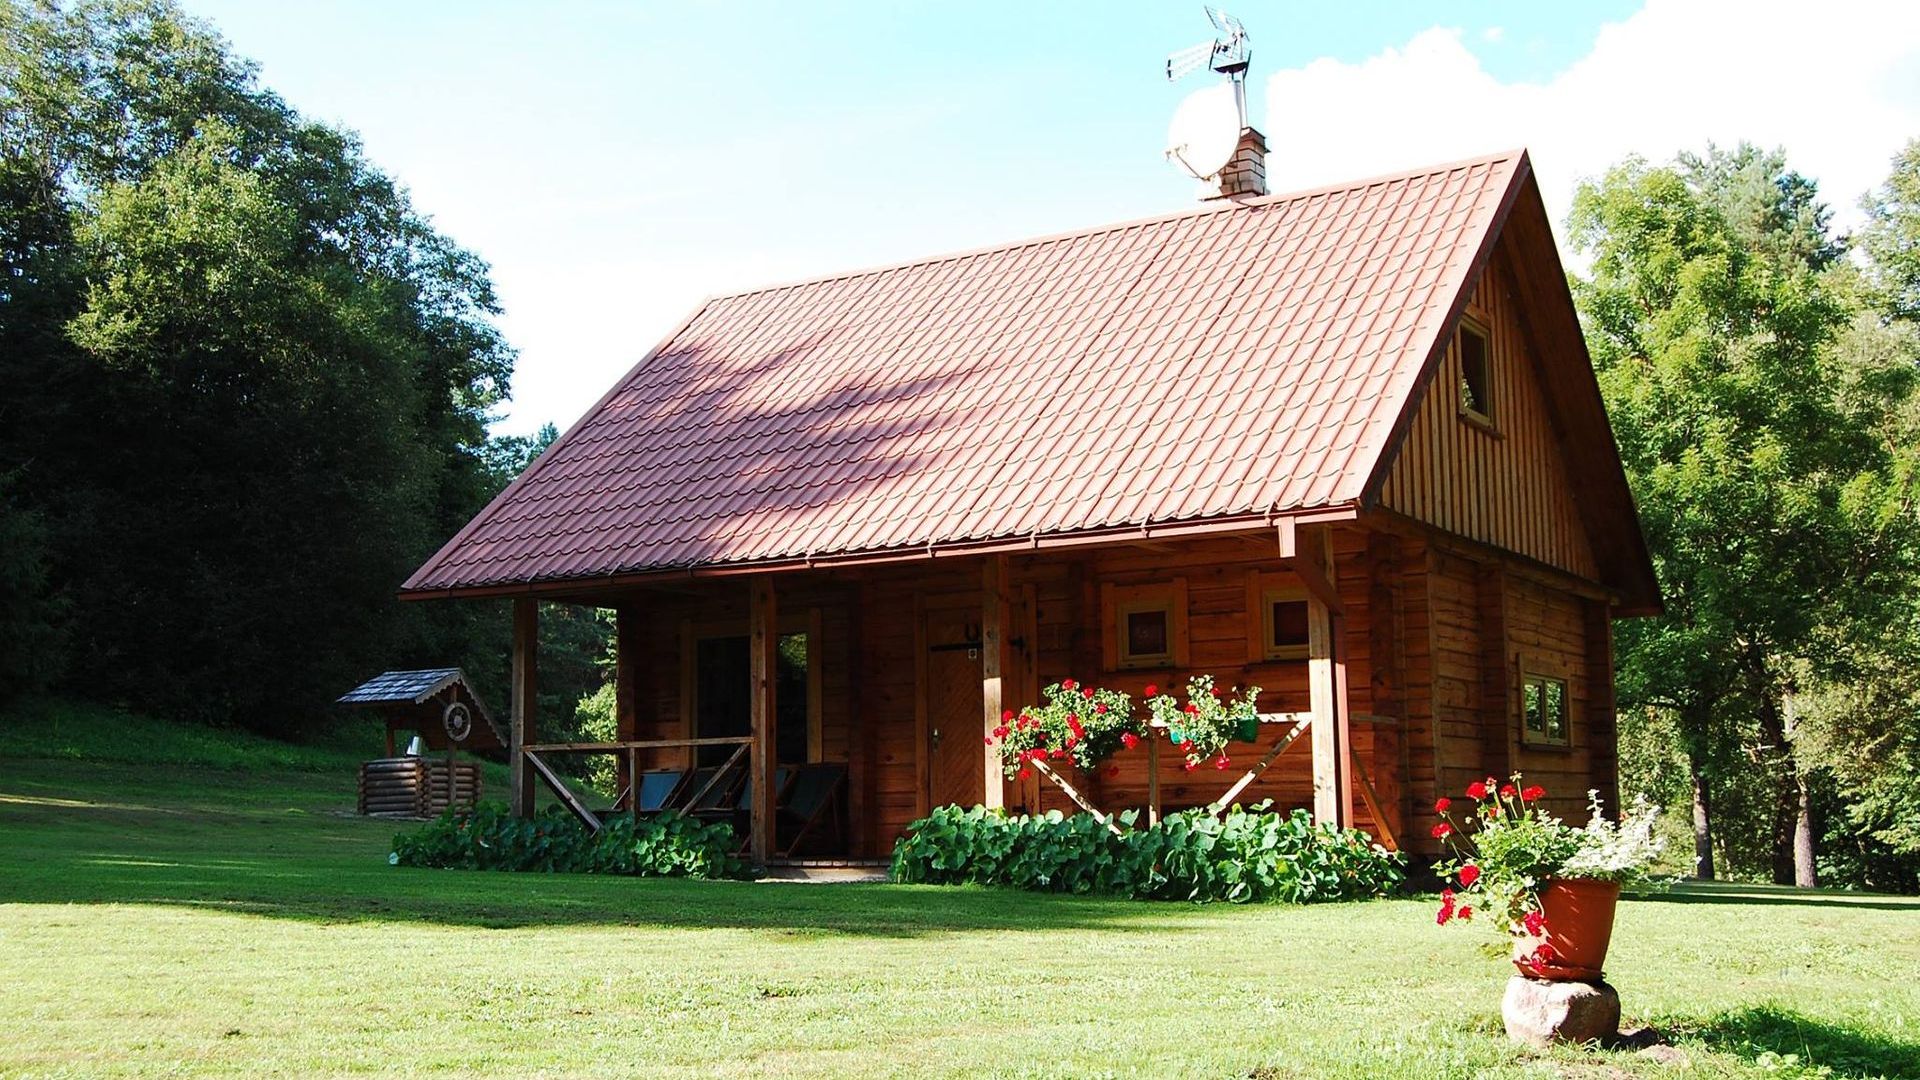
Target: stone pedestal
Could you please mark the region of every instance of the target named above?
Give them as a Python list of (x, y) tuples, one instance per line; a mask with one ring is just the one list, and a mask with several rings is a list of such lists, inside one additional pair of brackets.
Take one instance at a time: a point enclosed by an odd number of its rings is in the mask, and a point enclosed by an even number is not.
[(1617, 1038), (1621, 1012), (1618, 993), (1606, 982), (1551, 982), (1515, 975), (1510, 979), (1503, 1001), (1503, 1017), (1508, 1035), (1516, 1042), (1543, 1049), (1554, 1043), (1579, 1043)]

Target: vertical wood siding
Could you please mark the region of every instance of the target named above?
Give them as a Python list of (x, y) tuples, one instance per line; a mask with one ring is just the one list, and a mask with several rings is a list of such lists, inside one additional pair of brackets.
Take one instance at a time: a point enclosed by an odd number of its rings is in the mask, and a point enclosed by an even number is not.
[(1491, 262), (1467, 304), (1466, 315), (1489, 331), (1495, 432), (1489, 432), (1461, 417), (1459, 409), (1460, 357), (1456, 335), (1419, 406), (1381, 489), (1381, 505), (1442, 529), (1512, 551), (1589, 580), (1598, 580), (1598, 569), (1565, 467), (1563, 448), (1552, 427), (1538, 378), (1541, 369), (1514, 299), (1510, 262), (1502, 251)]

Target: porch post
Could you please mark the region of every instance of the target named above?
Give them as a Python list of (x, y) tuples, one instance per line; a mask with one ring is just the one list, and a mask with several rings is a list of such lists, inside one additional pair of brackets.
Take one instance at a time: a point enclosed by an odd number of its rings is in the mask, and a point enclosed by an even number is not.
[[(637, 739), (637, 666), (640, 656), (640, 620), (637, 612), (625, 605), (615, 609), (615, 697), (616, 741), (629, 742)], [(615, 755), (617, 789), (627, 790), (628, 809), (638, 816), (638, 785), (637, 754), (633, 749)]]
[(1342, 653), (1345, 616), (1335, 589), (1330, 530), (1323, 526), (1296, 528), (1291, 521), (1283, 521), (1280, 536), (1281, 554), (1301, 578), (1308, 594), (1309, 636), (1308, 648), (1315, 821), (1345, 828), (1352, 824), (1352, 800), (1347, 672)]
[(513, 632), (509, 737), (509, 780), (511, 811), (516, 818), (532, 817), (534, 806), (534, 774), (525, 759), (522, 747), (536, 741), (538, 608), (536, 599), (521, 596), (513, 601)]
[[(1004, 633), (1010, 623), (1006, 593), (1007, 566), (1005, 556), (988, 556), (983, 567), (981, 648), (982, 652), (983, 738), (991, 738), (992, 731), (1000, 724), (1004, 698), (1004, 686), (1009, 667)], [(1004, 808), (1005, 803), (1005, 784), (999, 752), (995, 746), (986, 746), (983, 755), (983, 805), (990, 809)]]
[(776, 766), (777, 726), (776, 708), (778, 624), (775, 593), (770, 575), (757, 575), (752, 579), (750, 601), (751, 744), (749, 749), (750, 817), (750, 855), (755, 865), (764, 865), (774, 845), (773, 786)]

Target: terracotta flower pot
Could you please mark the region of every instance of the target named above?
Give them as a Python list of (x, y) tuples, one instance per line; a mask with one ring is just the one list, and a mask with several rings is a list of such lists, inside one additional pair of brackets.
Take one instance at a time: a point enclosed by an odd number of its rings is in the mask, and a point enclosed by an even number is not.
[[(1605, 958), (1609, 946), (1620, 887), (1619, 883), (1586, 879), (1552, 879), (1539, 893), (1545, 924), (1545, 938), (1525, 937), (1515, 939), (1514, 965), (1524, 975), (1543, 980), (1597, 982), (1602, 978)], [(1542, 944), (1548, 947), (1544, 955), (1539, 951)]]

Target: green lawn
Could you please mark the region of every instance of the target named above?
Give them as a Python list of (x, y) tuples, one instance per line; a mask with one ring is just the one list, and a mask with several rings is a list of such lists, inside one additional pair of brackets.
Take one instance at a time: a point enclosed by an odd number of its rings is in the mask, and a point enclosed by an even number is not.
[[(1920, 902), (1896, 898), (1798, 895), (1769, 889), (1695, 890), (1623, 906), (1611, 966), (1631, 1020), (1665, 1030), (1689, 1068), (1629, 1052), (1532, 1054), (1510, 1047), (1498, 1029), (1503, 963), (1480, 952), (1476, 933), (1437, 930), (1425, 900), (1296, 908), (1192, 907), (896, 886), (660, 882), (391, 869), (384, 861), (393, 827), (352, 817), (351, 749), (288, 748), (227, 735), (184, 749), (158, 725), (147, 734), (153, 762), (100, 745), (58, 757), (0, 760), (0, 1076), (387, 1074), (536, 1075), (1617, 1076), (1625, 1075), (1920, 1076)], [(8, 750), (67, 745), (40, 715), (0, 719)]]

